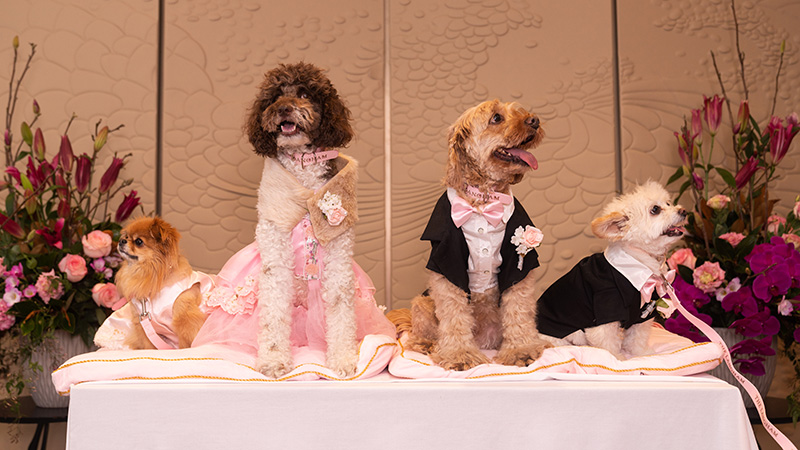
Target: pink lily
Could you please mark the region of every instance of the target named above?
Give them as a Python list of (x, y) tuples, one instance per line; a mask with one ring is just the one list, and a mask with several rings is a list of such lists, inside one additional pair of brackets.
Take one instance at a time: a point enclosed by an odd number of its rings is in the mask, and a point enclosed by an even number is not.
[(703, 110), (704, 118), (709, 128), (709, 132), (714, 135), (718, 129), (721, 121), (721, 111), (723, 98), (715, 94), (711, 99), (704, 96), (704, 108)]
[(64, 218), (60, 218), (56, 220), (56, 221), (52, 230), (47, 228), (36, 230), (36, 234), (41, 235), (48, 244), (60, 249), (64, 248), (61, 239), (61, 232), (63, 228), (65, 220)]
[(702, 130), (701, 109), (694, 109), (691, 111), (692, 117), (691, 125), (692, 131), (692, 139), (696, 138), (702, 134)]
[(92, 161), (88, 155), (84, 153), (84, 154), (77, 158), (77, 164), (75, 174), (75, 183), (77, 191), (81, 193), (85, 192), (88, 186), (91, 170)]
[(747, 161), (739, 170), (735, 177), (736, 189), (741, 190), (749, 181), (758, 168), (758, 160), (755, 156), (751, 156)]
[(45, 158), (45, 154), (46, 150), (43, 135), (41, 128), (37, 128), (34, 135), (33, 144), (33, 152), (37, 157), (39, 161), (43, 161)]
[(136, 190), (132, 190), (128, 195), (124, 197), (121, 203), (116, 212), (115, 217), (115, 222), (120, 223), (126, 220), (131, 215), (134, 210), (141, 202)]
[(63, 170), (69, 173), (72, 169), (73, 160), (75, 159), (70, 140), (67, 135), (61, 136), (61, 143), (59, 153), (59, 163)]
[(103, 175), (100, 182), (99, 193), (103, 194), (109, 190), (117, 180), (120, 171), (124, 164), (124, 158), (117, 158), (116, 156), (112, 158), (112, 162), (109, 167)]
[(739, 118), (733, 129), (733, 134), (738, 134), (747, 128), (749, 123), (750, 118), (749, 103), (747, 100), (743, 100), (740, 105), (737, 118)]
[(18, 239), (21, 239), (25, 237), (25, 233), (21, 226), (17, 222), (1, 213), (0, 214), (0, 226), (2, 229)]

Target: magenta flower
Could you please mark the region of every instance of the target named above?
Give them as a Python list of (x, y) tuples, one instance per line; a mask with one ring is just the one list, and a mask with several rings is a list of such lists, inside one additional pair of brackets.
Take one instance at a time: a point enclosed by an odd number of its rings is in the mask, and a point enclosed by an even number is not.
[(16, 181), (17, 185), (21, 185), (22, 181), (21, 180), (21, 174), (19, 170), (15, 167), (12, 166), (5, 169), (5, 173), (11, 175), (14, 180)]
[(693, 109), (691, 112), (692, 116), (691, 125), (692, 132), (691, 137), (694, 139), (701, 135), (703, 127), (702, 128), (701, 112), (703, 112), (699, 109)]
[(693, 284), (699, 289), (705, 293), (710, 293), (716, 290), (722, 283), (725, 278), (725, 273), (721, 268), (718, 262), (712, 262), (708, 261), (695, 269), (693, 273)]
[(88, 155), (84, 154), (77, 158), (77, 164), (74, 176), (76, 190), (81, 193), (85, 192), (88, 187), (91, 170), (92, 161)]
[(730, 327), (736, 329), (736, 332), (746, 337), (752, 337), (765, 335), (770, 336), (777, 334), (780, 330), (780, 324), (777, 318), (773, 316), (768, 308), (764, 308), (754, 315), (737, 320), (732, 323)]
[(714, 135), (718, 129), (721, 121), (722, 102), (725, 99), (715, 94), (711, 99), (704, 96), (704, 100), (703, 115), (711, 134)]
[(755, 173), (758, 168), (758, 160), (755, 156), (751, 156), (747, 161), (739, 170), (735, 177), (736, 190), (741, 190), (750, 180)]
[(4, 133), (4, 143), (6, 147), (10, 147), (12, 143), (12, 140), (10, 132), (7, 128)]
[(0, 214), (0, 227), (5, 231), (15, 237), (21, 239), (25, 237), (25, 233), (21, 226), (17, 222), (1, 213)]
[(793, 335), (795, 342), (796, 342), (800, 343), (800, 327), (794, 330)]
[(698, 190), (702, 190), (704, 187), (704, 182), (703, 180), (697, 173), (693, 172), (692, 175), (693, 183), (694, 187)]
[(785, 295), (791, 286), (792, 280), (789, 271), (788, 264), (782, 263), (773, 267), (763, 274), (758, 275), (753, 282), (752, 286), (754, 295), (765, 302), (770, 300), (774, 297)]
[(71, 143), (67, 135), (63, 135), (61, 138), (61, 142), (60, 149), (58, 154), (59, 164), (62, 169), (68, 173), (71, 172), (72, 168), (73, 161), (75, 157), (73, 152)]
[(128, 195), (124, 197), (116, 212), (115, 216), (115, 220), (118, 224), (122, 222), (129, 218), (132, 213), (137, 206), (141, 203), (140, 199), (137, 195), (137, 191), (132, 190)]
[(759, 356), (755, 356), (750, 358), (744, 358), (733, 360), (734, 364), (738, 364), (740, 373), (747, 374), (751, 374), (755, 376), (760, 376), (765, 375), (766, 371), (763, 364), (764, 358)]
[[(682, 314), (676, 312), (671, 318), (666, 319), (664, 326), (669, 331), (691, 339), (694, 342), (709, 342), (708, 338), (697, 330)], [(678, 295), (681, 299), (681, 304), (693, 315), (709, 326), (712, 324), (712, 318), (708, 315), (703, 313), (699, 313), (691, 302), (684, 302), (683, 296)]]
[(64, 224), (65, 220), (63, 217), (56, 220), (55, 224), (52, 230), (47, 228), (36, 230), (36, 234), (40, 235), (48, 244), (60, 249), (63, 248), (61, 231), (62, 231)]
[(721, 303), (722, 307), (725, 311), (732, 311), (743, 316), (747, 317), (755, 315), (758, 311), (758, 305), (753, 295), (750, 287), (743, 287), (736, 291), (730, 293), (724, 297)]
[(118, 158), (115, 156), (112, 160), (111, 164), (101, 178), (99, 190), (100, 194), (106, 193), (113, 185), (117, 181), (120, 171), (124, 164), (124, 158)]
[(734, 134), (738, 134), (744, 130), (748, 127), (750, 118), (749, 103), (746, 99), (740, 103), (740, 105), (737, 118), (737, 122), (734, 126), (733, 131)]

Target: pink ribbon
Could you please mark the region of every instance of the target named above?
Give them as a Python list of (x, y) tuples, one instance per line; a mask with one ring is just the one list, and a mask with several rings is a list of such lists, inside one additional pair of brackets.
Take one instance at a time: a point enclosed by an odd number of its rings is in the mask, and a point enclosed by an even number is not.
[[(652, 275), (645, 283), (641, 289), (641, 306), (643, 306), (651, 301), (654, 290), (658, 293), (659, 296), (663, 298), (666, 294), (666, 292), (663, 281), (664, 278), (654, 275)], [(670, 270), (666, 275), (666, 281), (670, 284), (675, 280), (675, 270)]]
[(152, 344), (159, 350), (174, 349), (174, 347), (168, 343), (158, 334), (154, 328), (149, 311), (147, 311), (147, 306), (148, 298), (141, 301), (142, 312), (140, 315), (140, 323), (144, 330), (146, 335)]
[(666, 288), (672, 302), (681, 314), (693, 325), (706, 335), (711, 341), (719, 345), (723, 351), (723, 358), (731, 373), (742, 386), (751, 398), (759, 414), (762, 424), (766, 430), (780, 447), (785, 450), (797, 450), (796, 446), (779, 430), (768, 420), (764, 403), (759, 393), (753, 384), (739, 373), (734, 367), (729, 349), (720, 336), (708, 325), (693, 315), (683, 307), (674, 290), (666, 279), (662, 278), (659, 282)]
[(451, 204), (451, 216), (457, 228), (460, 228), (470, 217), (473, 213), (482, 214), (491, 225), (496, 226), (502, 222), (504, 211), (504, 205), (499, 201), (494, 201), (487, 204), (479, 209), (472, 206), (465, 200), (459, 197), (455, 197)]

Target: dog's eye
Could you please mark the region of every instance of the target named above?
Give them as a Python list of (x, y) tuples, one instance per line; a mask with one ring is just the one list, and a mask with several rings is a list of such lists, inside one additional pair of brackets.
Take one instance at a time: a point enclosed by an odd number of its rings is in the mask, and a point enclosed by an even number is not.
[(304, 91), (300, 91), (298, 94), (298, 97), (303, 99), (307, 99), (309, 97), (308, 93)]
[(142, 239), (141, 238), (137, 238), (136, 240), (135, 238), (134, 244), (139, 247), (141, 247), (144, 243)]
[(491, 119), (490, 122), (492, 124), (496, 124), (501, 123), (504, 119), (502, 115), (498, 114), (494, 114)]
[(655, 205), (651, 208), (650, 213), (652, 215), (659, 215), (662, 209), (659, 205)]

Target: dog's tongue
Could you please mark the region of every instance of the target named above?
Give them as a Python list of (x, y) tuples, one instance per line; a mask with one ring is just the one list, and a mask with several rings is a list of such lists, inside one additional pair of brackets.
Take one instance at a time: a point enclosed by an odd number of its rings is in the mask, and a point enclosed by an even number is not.
[(289, 122), (285, 122), (281, 124), (281, 131), (286, 134), (289, 134), (294, 132), (296, 128), (296, 124)]
[(538, 169), (538, 162), (535, 157), (531, 154), (524, 150), (519, 149), (515, 148), (505, 150), (509, 153), (521, 159), (534, 170)]

